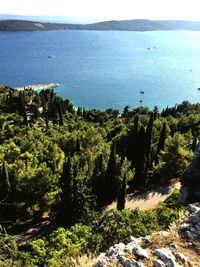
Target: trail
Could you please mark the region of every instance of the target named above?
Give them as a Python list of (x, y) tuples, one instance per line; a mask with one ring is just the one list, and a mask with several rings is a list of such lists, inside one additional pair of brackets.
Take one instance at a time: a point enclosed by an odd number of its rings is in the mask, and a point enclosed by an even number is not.
[[(180, 189), (180, 184), (181, 183), (177, 182), (173, 184), (168, 186), (155, 188), (141, 193), (137, 193), (129, 194), (126, 196), (126, 201), (125, 208), (136, 209), (134, 208), (139, 208), (142, 210), (146, 210), (154, 208), (159, 202), (163, 202), (172, 192), (175, 189)], [(117, 204), (117, 201), (115, 201), (106, 207), (106, 210), (116, 208)]]

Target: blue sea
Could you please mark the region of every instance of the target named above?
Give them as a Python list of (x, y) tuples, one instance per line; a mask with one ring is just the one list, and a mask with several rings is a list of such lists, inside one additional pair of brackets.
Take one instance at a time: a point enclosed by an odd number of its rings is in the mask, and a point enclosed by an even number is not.
[[(7, 84), (14, 87), (41, 83), (60, 82), (61, 86), (55, 90), (62, 97), (70, 99), (77, 106), (102, 109), (115, 108), (122, 110), (127, 104), (133, 108), (141, 105), (153, 108), (156, 104), (160, 109), (186, 100), (197, 103), (200, 99), (200, 92), (196, 89), (200, 87), (200, 32), (184, 31), (126, 32), (110, 31), (51, 31), (47, 32), (0, 32), (0, 83)], [(144, 90), (144, 94), (139, 93)]]

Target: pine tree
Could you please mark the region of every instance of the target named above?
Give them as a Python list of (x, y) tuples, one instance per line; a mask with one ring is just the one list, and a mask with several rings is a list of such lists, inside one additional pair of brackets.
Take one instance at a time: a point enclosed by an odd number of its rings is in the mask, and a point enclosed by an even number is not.
[(121, 187), (119, 191), (119, 193), (117, 203), (117, 209), (119, 210), (123, 210), (125, 207), (126, 191), (126, 174), (124, 174), (124, 175)]

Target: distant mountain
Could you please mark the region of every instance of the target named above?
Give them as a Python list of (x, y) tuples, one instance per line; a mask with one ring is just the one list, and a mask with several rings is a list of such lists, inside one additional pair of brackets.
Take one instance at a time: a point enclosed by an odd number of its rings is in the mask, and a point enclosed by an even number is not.
[(200, 31), (200, 22), (198, 21), (156, 21), (140, 19), (138, 20), (106, 21), (102, 22), (87, 24), (79, 24), (53, 23), (37, 21), (21, 20), (0, 20), (0, 31), (40, 31), (61, 30), (99, 30), (110, 31), (108, 30), (117, 31), (145, 31), (168, 30), (185, 30)]
[(19, 15), (1, 14), (0, 15), (0, 21), (3, 20), (17, 20), (34, 21), (42, 22), (59, 23), (71, 23), (75, 24), (90, 23), (96, 21), (89, 18), (80, 19), (67, 17), (61, 16), (33, 16)]

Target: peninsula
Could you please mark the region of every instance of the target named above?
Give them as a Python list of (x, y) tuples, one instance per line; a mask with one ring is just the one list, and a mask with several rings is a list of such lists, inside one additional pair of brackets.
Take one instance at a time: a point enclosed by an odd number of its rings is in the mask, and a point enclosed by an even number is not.
[(169, 30), (183, 30), (200, 31), (200, 21), (196, 21), (164, 20), (156, 21), (152, 20), (140, 19), (134, 20), (119, 20), (105, 21), (96, 23), (86, 24), (72, 24), (54, 23), (40, 22), (36, 21), (20, 20), (0, 20), (0, 31), (41, 31), (62, 30), (91, 30), (108, 31), (112, 30), (113, 31), (146, 31)]
[(57, 87), (60, 86), (60, 83), (56, 82), (53, 83), (52, 81), (52, 83), (40, 84), (27, 85), (25, 86), (17, 87), (13, 88), (19, 91), (33, 89), (31, 90), (36, 90), (43, 89), (52, 88), (52, 89)]

